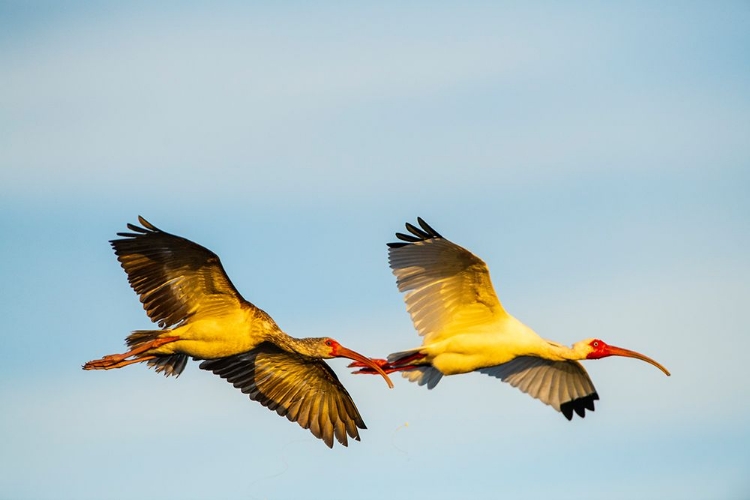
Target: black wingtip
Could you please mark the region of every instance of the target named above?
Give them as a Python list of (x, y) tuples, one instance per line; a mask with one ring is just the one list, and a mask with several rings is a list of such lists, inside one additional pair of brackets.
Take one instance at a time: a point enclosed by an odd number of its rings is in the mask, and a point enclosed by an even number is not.
[(583, 418), (585, 417), (585, 410), (595, 411), (594, 401), (599, 400), (599, 395), (595, 392), (586, 396), (569, 401), (560, 405), (560, 410), (569, 421), (572, 420), (574, 413)]
[(387, 243), (388, 248), (398, 248), (409, 245), (409, 244), (436, 238), (441, 238), (443, 237), (420, 217), (417, 217), (417, 221), (420, 227), (415, 226), (409, 222), (405, 223), (405, 227), (410, 234), (401, 233), (399, 232), (395, 233), (396, 238), (402, 241), (397, 242)]
[(417, 217), (417, 221), (424, 231), (428, 233), (431, 237), (436, 238), (442, 238), (442, 235), (440, 234), (435, 230), (425, 221), (420, 217)]
[[(413, 236), (398, 232), (397, 231), (396, 236), (397, 238), (403, 241), (411, 243), (420, 241), (424, 238), (421, 236)], [(407, 228), (411, 227), (413, 230), (414, 228), (415, 227), (409, 225)], [(410, 230), (410, 232), (414, 232), (411, 229)]]
[(158, 228), (151, 223), (142, 216), (138, 214), (138, 221), (141, 225), (141, 226), (131, 223), (126, 223), (127, 229), (133, 232), (120, 232), (116, 233), (118, 236), (126, 238), (135, 238), (139, 236), (154, 233), (163, 233), (163, 231)]
[[(161, 230), (147, 220), (142, 216), (138, 214), (138, 220), (141, 225), (147, 230), (155, 232), (161, 232)], [(130, 226), (130, 224), (127, 225)]]
[(142, 216), (138, 214), (138, 220), (141, 225), (146, 228), (149, 229), (153, 230), (157, 230), (158, 229), (154, 226)]

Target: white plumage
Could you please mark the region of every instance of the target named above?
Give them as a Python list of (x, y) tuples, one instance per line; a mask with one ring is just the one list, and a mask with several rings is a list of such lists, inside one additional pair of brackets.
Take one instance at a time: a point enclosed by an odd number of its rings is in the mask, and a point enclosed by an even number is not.
[[(453, 375), (475, 371), (499, 378), (562, 413), (570, 420), (574, 412), (583, 418), (586, 409), (593, 411), (598, 395), (584, 367), (576, 360), (595, 359), (614, 355), (638, 358), (654, 365), (669, 375), (668, 371), (655, 361), (639, 353), (609, 345), (598, 339), (589, 339), (576, 343), (571, 348), (543, 339), (530, 328), (506, 312), (494, 290), (486, 264), (471, 252), (443, 237), (423, 220), (418, 218), (419, 228), (407, 222), (406, 227), (410, 234), (396, 233), (399, 242), (389, 243), (389, 263), (416, 329), (424, 339), (421, 347), (391, 354), (387, 360), (378, 360), (380, 366), (388, 373), (399, 371), (409, 380), (433, 389), (444, 375)], [(357, 363), (351, 363), (362, 373), (376, 373), (372, 369)]]

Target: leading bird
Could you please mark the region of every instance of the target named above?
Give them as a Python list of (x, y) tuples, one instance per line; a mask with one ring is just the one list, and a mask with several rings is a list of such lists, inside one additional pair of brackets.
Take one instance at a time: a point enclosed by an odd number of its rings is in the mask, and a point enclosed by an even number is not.
[[(406, 223), (409, 234), (395, 233), (400, 242), (389, 243), (389, 263), (416, 329), (424, 339), (421, 347), (390, 354), (387, 360), (375, 360), (386, 373), (401, 372), (406, 379), (433, 389), (444, 375), (454, 375), (475, 371), (499, 378), (562, 413), (570, 421), (576, 412), (582, 418), (587, 410), (594, 411), (594, 403), (599, 397), (589, 376), (579, 360), (619, 356), (636, 358), (652, 364), (670, 376), (669, 371), (654, 360), (637, 352), (609, 345), (599, 339), (590, 338), (576, 343), (569, 347), (542, 338), (530, 328), (505, 311), (494, 290), (486, 263), (469, 251), (443, 237), (419, 217), (419, 227)], [(356, 373), (377, 373), (373, 368), (354, 361), (350, 366), (360, 368)]]
[(334, 438), (347, 447), (347, 435), (360, 441), (358, 430), (366, 427), (351, 397), (332, 370), (322, 359), (340, 357), (352, 359), (382, 375), (391, 388), (392, 383), (386, 374), (368, 358), (343, 346), (331, 338), (294, 338), (283, 332), (269, 315), (244, 299), (230, 281), (217, 255), (192, 241), (164, 232), (139, 216), (140, 226), (128, 224), (131, 233), (118, 233), (122, 238), (110, 242), (147, 314), (162, 329), (134, 331), (125, 339), (130, 351), (87, 362), (83, 370), (114, 369), (143, 361), (166, 376), (178, 376), (186, 366), (188, 357), (203, 361), (199, 367), (219, 375), (254, 400), (303, 427), (332, 447)]

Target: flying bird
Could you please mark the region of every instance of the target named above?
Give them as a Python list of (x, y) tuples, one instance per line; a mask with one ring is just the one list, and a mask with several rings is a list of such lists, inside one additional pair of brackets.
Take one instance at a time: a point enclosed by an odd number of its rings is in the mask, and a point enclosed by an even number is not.
[[(406, 379), (433, 389), (444, 375), (454, 375), (475, 371), (499, 378), (560, 412), (570, 421), (576, 413), (583, 418), (586, 410), (594, 411), (594, 403), (599, 397), (589, 376), (579, 360), (621, 356), (639, 359), (654, 365), (669, 376), (669, 371), (651, 358), (637, 352), (609, 345), (599, 339), (591, 338), (577, 342), (570, 347), (542, 338), (530, 328), (505, 311), (496, 294), (486, 264), (468, 250), (443, 237), (422, 219), (418, 218), (419, 227), (406, 223), (408, 234), (396, 233), (399, 242), (389, 243), (389, 263), (415, 327), (424, 340), (421, 347), (390, 354), (386, 360), (375, 360), (386, 373), (401, 372)], [(374, 369), (355, 361), (350, 367), (361, 368), (354, 373), (377, 373)]]
[(331, 338), (294, 338), (283, 332), (268, 314), (244, 299), (231, 282), (216, 254), (190, 240), (164, 232), (139, 216), (140, 226), (128, 224), (130, 232), (118, 233), (122, 238), (110, 242), (131, 286), (138, 295), (148, 316), (161, 329), (133, 331), (125, 340), (129, 349), (126, 353), (109, 355), (86, 363), (83, 370), (115, 369), (143, 361), (166, 376), (178, 376), (184, 369), (189, 357), (201, 361), (200, 368), (215, 373), (261, 404), (303, 427), (332, 447), (334, 438), (347, 447), (347, 436), (360, 441), (358, 429), (367, 428), (351, 397), (336, 375), (323, 359), (342, 357), (354, 360), (382, 375), (391, 388), (393, 384), (383, 370), (366, 357), (343, 346)]

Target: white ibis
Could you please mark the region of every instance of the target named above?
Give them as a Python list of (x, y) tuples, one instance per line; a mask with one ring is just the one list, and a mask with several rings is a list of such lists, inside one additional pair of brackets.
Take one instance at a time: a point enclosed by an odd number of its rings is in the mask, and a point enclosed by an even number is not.
[[(624, 356), (644, 360), (670, 375), (662, 365), (640, 353), (606, 344), (602, 340), (591, 338), (576, 343), (569, 347), (542, 338), (531, 329), (505, 311), (494, 290), (486, 263), (469, 251), (443, 237), (419, 217), (419, 228), (407, 223), (406, 228), (410, 234), (395, 233), (400, 242), (389, 243), (389, 263), (416, 329), (424, 339), (421, 347), (388, 355), (388, 360), (375, 360), (387, 373), (400, 372), (406, 378), (432, 390), (444, 375), (455, 375), (475, 371), (499, 378), (562, 413), (570, 421), (575, 413), (584, 418), (586, 409), (594, 411), (594, 401), (599, 399), (593, 384), (579, 360), (598, 359), (609, 356)], [(376, 373), (373, 369), (355, 361), (349, 366), (361, 368), (356, 373)]]
[(178, 376), (185, 368), (188, 357), (203, 361), (199, 367), (219, 375), (254, 400), (303, 427), (332, 447), (334, 438), (347, 447), (347, 435), (360, 441), (358, 430), (366, 427), (351, 397), (323, 358), (345, 357), (356, 361), (382, 375), (391, 388), (392, 383), (386, 374), (368, 358), (342, 346), (331, 338), (294, 338), (283, 332), (269, 315), (244, 299), (230, 281), (217, 255), (192, 241), (164, 232), (139, 216), (140, 226), (127, 224), (132, 233), (117, 233), (124, 238), (112, 240), (111, 244), (147, 314), (162, 329), (133, 331), (125, 340), (130, 350), (122, 354), (109, 355), (85, 364), (83, 370), (114, 369), (143, 361), (166, 376)]

